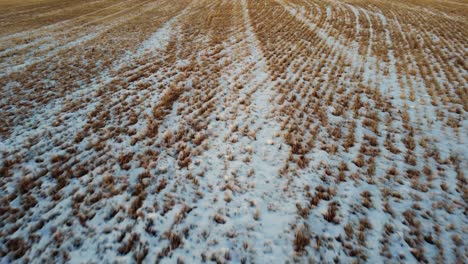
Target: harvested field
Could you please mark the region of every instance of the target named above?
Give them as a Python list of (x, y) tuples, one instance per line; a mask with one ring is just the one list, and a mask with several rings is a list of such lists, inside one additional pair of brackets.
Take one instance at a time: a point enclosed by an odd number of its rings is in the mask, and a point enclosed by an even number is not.
[(0, 263), (99, 263), (282, 263), (286, 262), (351, 263), (466, 263), (467, 249), (468, 94), (468, 0), (132, 0), (0, 0), (0, 219)]

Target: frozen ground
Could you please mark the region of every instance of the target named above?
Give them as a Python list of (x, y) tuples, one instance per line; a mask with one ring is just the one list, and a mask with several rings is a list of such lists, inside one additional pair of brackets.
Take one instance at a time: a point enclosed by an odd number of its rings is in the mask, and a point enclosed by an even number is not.
[(466, 60), (468, 49), (468, 2), (429, 0), (391, 1), (369, 0), (133, 0), (68, 0), (20, 1), (0, 0), (0, 221), (0, 263), (40, 263), (44, 262), (107, 263), (194, 263), (205, 262), (262, 263), (307, 262), (432, 263), (465, 263), (467, 258), (467, 206), (468, 192), (465, 172), (468, 168), (468, 76)]

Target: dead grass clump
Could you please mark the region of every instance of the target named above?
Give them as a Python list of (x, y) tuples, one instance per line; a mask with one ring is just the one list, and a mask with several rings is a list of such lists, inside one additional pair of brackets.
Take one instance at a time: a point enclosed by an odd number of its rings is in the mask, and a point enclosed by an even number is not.
[(412, 248), (410, 251), (413, 256), (418, 260), (418, 262), (422, 263), (426, 263), (427, 262), (424, 254), (424, 249), (421, 247), (417, 248)]
[(344, 228), (346, 235), (348, 239), (352, 239), (354, 232), (354, 231), (353, 227), (351, 223), (349, 223), (345, 225)]
[(170, 243), (170, 246), (171, 250), (174, 250), (181, 246), (183, 242), (181, 236), (173, 232), (169, 232), (168, 238)]
[(105, 175), (102, 180), (101, 183), (102, 188), (110, 190), (113, 188), (114, 182), (114, 177), (110, 175)]
[(213, 218), (214, 221), (219, 224), (225, 224), (226, 222), (226, 221), (223, 216), (222, 216), (219, 214), (215, 214)]
[(410, 179), (419, 179), (420, 175), (420, 172), (417, 170), (409, 169), (408, 168), (406, 177)]
[(328, 221), (329, 222), (336, 224), (339, 224), (340, 221), (338, 217), (337, 218), (337, 213), (339, 206), (340, 205), (336, 202), (333, 202), (329, 203), (327, 210), (323, 215), (324, 219)]
[(303, 226), (303, 227), (298, 229), (295, 234), (295, 237), (293, 242), (294, 250), (298, 253), (303, 253), (307, 245), (308, 246), (310, 243), (310, 232), (307, 227)]
[(371, 224), (367, 218), (361, 218), (359, 222), (357, 237), (359, 244), (363, 246), (366, 246), (366, 237), (365, 233), (367, 229), (368, 230), (372, 229), (372, 225)]
[(389, 151), (394, 154), (399, 154), (401, 151), (396, 147), (394, 145), (390, 139), (389, 134), (387, 134), (386, 141), (385, 139), (384, 145), (388, 151)]
[(292, 154), (299, 155), (303, 155), (307, 153), (306, 145), (302, 143), (302, 137), (294, 132), (290, 132), (297, 130), (297, 127), (294, 128), (290, 128), (289, 130), (291, 131), (287, 131), (284, 136), (286, 142), (291, 148), (291, 150)]
[(10, 239), (6, 239), (6, 246), (13, 259), (17, 259), (20, 258), (25, 255), (25, 253), (29, 250), (30, 246), (29, 245), (24, 239), (20, 237)]
[(368, 161), (368, 168), (366, 172), (368, 177), (368, 182), (372, 184), (374, 183), (372, 176), (374, 176), (376, 168), (375, 160), (374, 157), (370, 157)]
[(155, 193), (160, 193), (167, 185), (167, 180), (164, 178), (160, 180), (155, 190), (157, 192)]
[(74, 175), (79, 178), (87, 174), (89, 171), (88, 167), (87, 167), (84, 165), (78, 165), (75, 169)]
[(188, 167), (188, 166), (191, 162), (191, 151), (189, 147), (187, 145), (186, 147), (182, 149), (179, 153), (178, 158), (178, 164), (180, 168)]
[(173, 142), (174, 136), (172, 131), (170, 130), (168, 130), (164, 133), (163, 138), (163, 142), (167, 145), (172, 144)]
[(157, 119), (157, 120), (161, 120), (166, 114), (166, 111), (172, 108), (173, 103), (177, 100), (184, 91), (184, 89), (176, 86), (175, 84), (171, 84), (165, 94), (163, 94), (158, 103), (153, 109), (153, 117)]
[(206, 138), (206, 136), (202, 133), (198, 133), (194, 136), (193, 143), (197, 146), (201, 145), (201, 144)]
[(118, 158), (118, 162), (120, 166), (123, 170), (128, 170), (130, 169), (130, 165), (128, 163), (133, 159), (134, 153), (135, 152), (129, 152), (131, 153), (124, 154), (122, 153)]
[(390, 168), (387, 173), (388, 173), (388, 175), (394, 176), (398, 175), (398, 171), (396, 167), (394, 166)]
[(2, 167), (0, 169), (0, 175), (2, 175), (2, 177), (8, 177), (12, 175), (11, 171), (10, 170), (13, 166), (14, 164), (19, 163), (19, 160), (16, 160), (8, 159), (4, 161)]
[[(322, 186), (318, 186), (315, 188), (317, 193), (316, 193), (311, 202), (314, 205), (317, 205), (320, 200), (324, 200), (329, 201), (336, 193), (336, 189), (326, 188)], [(315, 204), (314, 200), (318, 201)]]
[(366, 139), (372, 147), (377, 147), (378, 145), (378, 143), (377, 138), (367, 134), (365, 134), (364, 137), (365, 141)]
[(132, 234), (127, 241), (122, 244), (118, 249), (118, 252), (123, 255), (129, 254), (130, 250), (134, 249), (135, 245), (139, 242), (140, 239), (138, 234), (134, 233), (132, 233)]
[(363, 191), (361, 194), (362, 199), (363, 197), (363, 206), (367, 208), (368, 209), (373, 208), (373, 205), (371, 197), (372, 197), (371, 193), (368, 191)]
[(304, 156), (306, 155), (300, 155), (297, 159), (296, 164), (297, 162), (297, 164), (300, 169), (304, 169), (308, 166), (309, 162), (309, 159)]
[(366, 162), (365, 161), (364, 155), (360, 153), (361, 154), (358, 154), (357, 158), (353, 161), (356, 166), (361, 168), (362, 167), (364, 166)]
[(302, 207), (300, 203), (297, 203), (296, 206), (298, 215), (299, 215), (305, 219), (309, 216), (310, 212), (310, 208), (308, 206)]
[(24, 210), (26, 211), (35, 206), (38, 202), (36, 198), (31, 194), (25, 194), (21, 196), (20, 201), (21, 205), (22, 205)]
[(360, 231), (371, 230), (373, 228), (371, 223), (370, 222), (368, 218), (361, 218), (359, 222), (359, 229)]
[(342, 132), (341, 127), (334, 127), (336, 128), (332, 129), (331, 136), (336, 140), (337, 140), (341, 139), (342, 135)]
[[(158, 132), (159, 128), (159, 122), (148, 115), (146, 115), (146, 119), (147, 123), (146, 128), (146, 136), (151, 137), (151, 138), (156, 136)], [(135, 141), (130, 144), (133, 145), (137, 142)]]
[(367, 118), (365, 118), (362, 123), (363, 125), (363, 126), (367, 127), (376, 134), (378, 134), (379, 130), (378, 132), (378, 122), (375, 121), (371, 119)]
[(143, 263), (143, 262), (146, 257), (148, 253), (149, 249), (147, 245), (143, 245), (140, 243), (138, 248), (137, 248), (135, 253), (134, 254), (134, 258), (137, 264), (139, 264)]
[(146, 198), (146, 192), (143, 191), (143, 192), (138, 195), (132, 202), (128, 211), (128, 213), (131, 217), (131, 218), (135, 219), (138, 217), (137, 210), (142, 206), (144, 201)]
[(420, 227), (421, 223), (417, 219), (415, 212), (411, 210), (405, 210), (407, 211), (403, 212), (403, 215), (408, 225), (417, 229)]
[(456, 234), (453, 234), (451, 237), (452, 240), (457, 247), (463, 246), (464, 243), (463, 242), (462, 237), (461, 239), (460, 235)]
[(347, 152), (348, 150), (348, 149), (354, 146), (355, 142), (355, 129), (356, 125), (354, 121), (353, 120), (350, 124), (349, 132), (345, 142), (344, 141), (343, 147), (344, 147)]
[(291, 147), (291, 149), (292, 153), (298, 155), (302, 155), (306, 153), (306, 151), (302, 143), (296, 140), (287, 140), (287, 142)]
[(415, 148), (416, 147), (416, 143), (412, 135), (412, 133), (409, 134), (409, 135), (402, 140), (405, 145), (407, 149), (413, 151)]
[(51, 159), (51, 163), (57, 163), (59, 162), (63, 164), (64, 163), (70, 159), (70, 157), (65, 155), (53, 155)]
[(345, 182), (346, 180), (346, 175), (344, 171), (343, 170), (339, 170), (337, 179), (335, 180), (338, 182)]
[(339, 167), (338, 166), (339, 171), (338, 180), (340, 182), (342, 182), (346, 180), (346, 177), (345, 172), (348, 171), (349, 171), (349, 169), (347, 165), (344, 161), (341, 161)]
[(417, 158), (413, 151), (408, 151), (408, 152), (405, 156), (405, 162), (410, 165), (412, 166), (416, 166), (417, 164)]
[(28, 193), (34, 186), (34, 179), (32, 176), (28, 175), (21, 177), (17, 184), (17, 190), (22, 194)]
[(363, 105), (360, 99), (360, 95), (358, 93), (355, 97), (352, 107), (352, 109), (354, 112), (354, 116), (357, 117), (359, 116), (359, 109), (364, 106)]

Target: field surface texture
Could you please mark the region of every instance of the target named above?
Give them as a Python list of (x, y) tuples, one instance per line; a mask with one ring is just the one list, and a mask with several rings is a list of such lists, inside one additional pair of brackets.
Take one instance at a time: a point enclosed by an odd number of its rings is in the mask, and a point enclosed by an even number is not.
[(199, 263), (204, 262), (231, 263), (467, 263), (468, 251), (468, 84), (468, 0), (26, 0), (22, 1), (0, 0), (0, 263)]

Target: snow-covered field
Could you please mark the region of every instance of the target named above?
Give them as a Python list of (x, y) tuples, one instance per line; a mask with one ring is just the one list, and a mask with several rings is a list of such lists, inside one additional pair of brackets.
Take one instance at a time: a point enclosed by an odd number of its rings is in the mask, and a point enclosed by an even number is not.
[(468, 256), (468, 189), (467, 185), (468, 149), (468, 0), (141, 0), (0, 0), (0, 263), (160, 263), (198, 263), (203, 262), (264, 263), (307, 262), (330, 263), (465, 263)]

